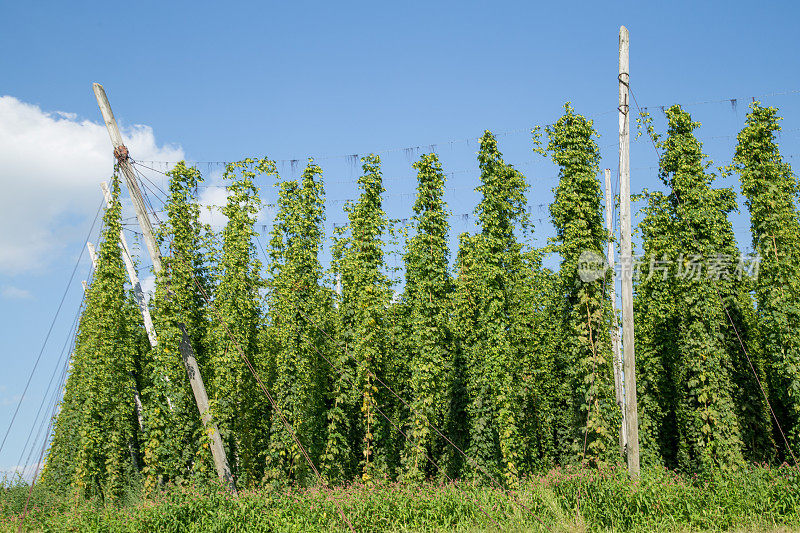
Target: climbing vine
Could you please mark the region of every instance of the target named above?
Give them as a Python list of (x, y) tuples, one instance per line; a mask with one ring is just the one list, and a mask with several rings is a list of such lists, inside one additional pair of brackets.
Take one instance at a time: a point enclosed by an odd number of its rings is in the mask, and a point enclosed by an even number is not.
[(737, 393), (750, 391), (752, 382), (742, 372), (741, 347), (734, 344), (736, 338), (725, 309), (727, 305), (739, 335), (747, 339), (752, 308), (745, 285), (733, 279), (718, 279), (700, 269), (698, 261), (722, 257), (740, 257), (727, 214), (736, 207), (732, 189), (711, 189), (714, 176), (706, 171), (709, 165), (693, 132), (699, 125), (677, 105), (666, 110), (668, 130), (661, 147), (660, 177), (670, 191), (668, 195), (652, 194), (642, 226), (645, 251), (651, 255), (651, 263), (644, 267), (637, 290), (640, 304), (645, 299), (654, 303), (640, 308), (643, 338), (640, 342), (643, 365), (654, 377), (643, 380), (640, 390), (645, 411), (645, 439), (661, 449), (661, 457), (652, 455), (650, 460), (691, 471), (708, 470), (716, 466), (736, 466), (743, 458), (743, 426), (749, 422), (747, 415), (737, 408)]
[(408, 427), (410, 438), (407, 442), (404, 457), (407, 478), (418, 479), (439, 475), (435, 467), (428, 462), (427, 457), (442, 459), (443, 449), (442, 443), (431, 427), (444, 427), (449, 407), (449, 399), (452, 393), (452, 338), (449, 325), (448, 306), (452, 285), (449, 269), (449, 252), (447, 242), (449, 226), (444, 195), (445, 177), (437, 156), (433, 154), (424, 154), (412, 165), (417, 171), (417, 189), (413, 222), (415, 233), (408, 241), (405, 257), (406, 280), (403, 301), (408, 311), (405, 317), (409, 327), (406, 333), (409, 356), (410, 387), (408, 393), (411, 400)]
[[(319, 258), (324, 232), (324, 193), (321, 168), (310, 160), (300, 180), (280, 180), (277, 210), (270, 246), (270, 274), (268, 303), (270, 328), (276, 344), (274, 388), (278, 407), (313, 460), (320, 456), (324, 445), (327, 380), (328, 374), (334, 371), (319, 354), (331, 352), (330, 342), (325, 335), (332, 321), (332, 305), (331, 292), (322, 286), (322, 269)], [(273, 417), (270, 439), (270, 477), (279, 480), (284, 479), (302, 481), (310, 479), (312, 474), (299, 448), (278, 417)]]
[(275, 171), (275, 164), (267, 159), (248, 159), (228, 164), (222, 178), (229, 181), (227, 205), (221, 210), (228, 220), (222, 232), (222, 248), (216, 271), (217, 280), (212, 317), (210, 365), (214, 369), (210, 390), (213, 412), (224, 438), (235, 477), (245, 486), (257, 483), (263, 477), (269, 440), (269, 428), (272, 415), (271, 406), (243, 358), (247, 358), (260, 375), (268, 374), (269, 363), (260, 348), (258, 329), (261, 319), (260, 291), (264, 286), (254, 240), (256, 236), (254, 225), (261, 206), (258, 189), (254, 181), (258, 175), (272, 175)]
[(103, 218), (104, 226), (94, 277), (86, 295), (86, 308), (81, 317), (62, 409), (64, 415), (58, 417), (55, 425), (53, 442), (43, 477), (55, 482), (69, 483), (80, 495), (114, 501), (120, 497), (126, 484), (132, 477), (138, 467), (138, 430), (135, 412), (134, 392), (136, 384), (134, 378), (137, 338), (139, 323), (130, 321), (130, 295), (125, 286), (125, 275), (120, 248), (121, 210), (119, 199), (119, 180), (116, 173), (112, 180), (112, 201)]
[[(758, 274), (753, 281), (758, 314), (758, 333), (761, 341), (765, 374), (770, 377), (761, 381), (768, 385), (770, 400), (778, 418), (773, 428), (773, 439), (781, 448), (781, 456), (785, 461), (791, 454), (786, 450), (781, 430), (786, 434), (791, 448), (797, 450), (800, 443), (800, 339), (796, 332), (800, 330), (800, 223), (798, 219), (797, 201), (800, 187), (788, 164), (783, 161), (775, 138), (780, 129), (777, 109), (753, 102), (744, 129), (740, 132), (731, 170), (740, 175), (742, 189), (750, 215), (753, 247), (760, 259)], [(760, 354), (757, 349), (751, 352), (755, 358)]]
[[(350, 203), (345, 206), (349, 222), (334, 242), (335, 269), (341, 281), (342, 292), (338, 310), (340, 321), (340, 350), (346, 359), (339, 366), (343, 372), (352, 372), (352, 379), (337, 378), (334, 408), (342, 410), (331, 417), (328, 440), (328, 470), (336, 477), (340, 475), (333, 472), (350, 462), (346, 459), (351, 452), (357, 458), (361, 480), (368, 483), (388, 473), (389, 444), (387, 440), (389, 425), (378, 412), (378, 407), (391, 413), (385, 390), (379, 387), (375, 377), (383, 376), (387, 358), (385, 314), (391, 300), (391, 289), (385, 270), (382, 239), (388, 224), (382, 205), (383, 184), (378, 156), (370, 155), (362, 158), (363, 175), (357, 180), (362, 194), (354, 204)], [(349, 440), (351, 451), (346, 451), (344, 440)], [(348, 413), (351, 420), (348, 424), (342, 420)], [(348, 438), (342, 433), (350, 429)]]
[(487, 130), (480, 140), (479, 161), (482, 200), (476, 210), (481, 230), (478, 235), (461, 235), (456, 265), (457, 275), (453, 300), (453, 326), (460, 353), (457, 360), (463, 366), (469, 441), (467, 455), (473, 459), (470, 470), (473, 476), (480, 471), (501, 473), (508, 485), (515, 485), (525, 468), (526, 448), (522, 434), (525, 416), (521, 408), (525, 403), (525, 388), (518, 386), (529, 367), (533, 347), (522, 345), (517, 322), (520, 315), (520, 307), (525, 305), (517, 293), (527, 275), (522, 243), (518, 242), (515, 232), (529, 229), (530, 223), (526, 207), (525, 193), (528, 187), (522, 174), (503, 160), (494, 136)]
[(557, 318), (562, 324), (556, 374), (561, 386), (560, 397), (570, 408), (570, 419), (561, 436), (563, 446), (581, 461), (602, 464), (613, 461), (621, 415), (615, 401), (611, 348), (609, 332), (611, 323), (609, 289), (610, 274), (604, 267), (583, 276), (580, 270), (587, 258), (604, 258), (603, 249), (609, 237), (604, 227), (601, 209), (601, 191), (598, 179), (600, 156), (592, 121), (578, 114), (567, 102), (564, 115), (554, 124), (546, 128), (553, 161), (560, 167), (559, 182), (550, 211), (556, 231), (555, 244), (561, 259), (559, 286), (564, 298)]
[(146, 393), (147, 439), (144, 452), (148, 486), (153, 487), (156, 483), (185, 481), (193, 474), (207, 475), (213, 472), (210, 462), (210, 455), (195, 401), (179, 350), (182, 337), (182, 326), (187, 331), (204, 379), (210, 381), (213, 375), (209, 362), (206, 339), (209, 329), (205, 297), (213, 293), (203, 251), (203, 228), (199, 221), (199, 209), (196, 196), (197, 187), (203, 181), (200, 172), (195, 168), (180, 162), (166, 174), (170, 177), (169, 196), (165, 209), (167, 218), (159, 233), (162, 248), (169, 251), (162, 257), (162, 270), (158, 273), (153, 301), (153, 317), (158, 343), (152, 352), (147, 370), (152, 379)]

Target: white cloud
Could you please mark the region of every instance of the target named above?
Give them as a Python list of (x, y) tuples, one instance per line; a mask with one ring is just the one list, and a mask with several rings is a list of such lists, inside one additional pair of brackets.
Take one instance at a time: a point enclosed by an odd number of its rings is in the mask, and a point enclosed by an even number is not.
[(13, 286), (9, 285), (4, 285), (0, 290), (0, 296), (5, 299), (28, 299), (32, 298), (32, 294), (28, 290)]
[(0, 406), (8, 406), (15, 405), (19, 402), (21, 398), (21, 394), (16, 394), (16, 395), (0, 397)]
[(35, 462), (29, 465), (16, 465), (0, 468), (0, 487), (7, 486), (17, 483), (21, 480), (30, 483), (33, 478), (35, 473), (40, 472), (44, 466), (44, 460), (40, 463)]
[[(226, 188), (227, 183), (223, 181), (221, 172), (214, 172), (206, 179), (198, 197), (198, 203), (200, 207), (200, 223), (209, 224), (215, 232), (220, 232), (227, 222), (227, 218), (222, 212), (222, 208), (226, 205), (229, 194)], [(261, 199), (263, 205), (256, 216), (255, 227), (259, 232), (263, 225), (272, 223), (275, 213), (275, 208), (267, 205), (262, 188)]]
[[(2, 185), (0, 202), (0, 274), (14, 274), (46, 267), (54, 254), (61, 251), (65, 242), (71, 242), (85, 230), (87, 216), (93, 216), (102, 198), (98, 184), (109, 178), (113, 168), (112, 150), (105, 126), (88, 120), (78, 120), (75, 114), (67, 112), (48, 112), (10, 96), (0, 96), (0, 178)], [(144, 160), (174, 161), (184, 158), (181, 147), (157, 144), (150, 126), (136, 125), (122, 132), (133, 158)]]
[(222, 206), (225, 206), (229, 195), (227, 190), (222, 185), (221, 178), (212, 176), (205, 185), (208, 187), (201, 189), (198, 199), (200, 207), (200, 219), (201, 223), (208, 224), (217, 232), (221, 230), (227, 222), (227, 217), (221, 213)]
[(139, 280), (142, 290), (143, 294), (148, 302), (152, 297), (155, 291), (155, 275), (149, 275)]

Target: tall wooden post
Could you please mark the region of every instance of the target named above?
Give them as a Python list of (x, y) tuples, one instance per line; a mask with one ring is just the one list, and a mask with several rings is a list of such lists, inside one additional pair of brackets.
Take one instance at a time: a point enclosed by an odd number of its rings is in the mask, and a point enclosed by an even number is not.
[(613, 317), (611, 335), (616, 402), (622, 414), (622, 420), (620, 430), (620, 448), (623, 458), (625, 454), (627, 429), (626, 425), (623, 371), (623, 364), (619, 334), (619, 326), (617, 320), (616, 283), (615, 268), (614, 245), (612, 239), (614, 234), (612, 224), (612, 211), (615, 202), (612, 193), (610, 169), (605, 169), (604, 174), (605, 198), (605, 220), (609, 238), (607, 249), (607, 261), (612, 274), (612, 282), (610, 288), (610, 296), (612, 304), (612, 313)]
[[(137, 217), (138, 222), (152, 260), (154, 271), (156, 275), (162, 270), (161, 254), (154, 236), (151, 223), (126, 148), (103, 87), (98, 83), (93, 83), (93, 89), (113, 145), (115, 157), (125, 178)], [(211, 450), (219, 477), (228, 483), (234, 493), (235, 489), (225, 451), (220, 438), (213, 438), (220, 433), (210, 415), (208, 407), (208, 400), (203, 381), (192, 352), (190, 364), (186, 364), (187, 356), (184, 355), (184, 362), (188, 376), (203, 423), (211, 439)], [(184, 327), (183, 338), (180, 349), (182, 354), (191, 348)]]
[(142, 231), (156, 274), (161, 270), (161, 254), (154, 236), (152, 226), (146, 210), (146, 206), (128, 155), (128, 151), (124, 144), (123, 140), (103, 87), (98, 83), (93, 83), (93, 89), (114, 148), (114, 153), (124, 177), (133, 203), (139, 225)]
[(639, 477), (639, 457), (638, 420), (634, 341), (634, 325), (632, 285), (633, 263), (632, 252), (630, 192), (630, 149), (629, 82), (629, 31), (621, 25), (619, 35), (619, 73), (618, 77), (619, 95), (618, 103), (619, 117), (619, 156), (621, 247), (621, 294), (623, 333), (623, 347), (627, 445), (626, 449), (628, 468), (632, 477)]

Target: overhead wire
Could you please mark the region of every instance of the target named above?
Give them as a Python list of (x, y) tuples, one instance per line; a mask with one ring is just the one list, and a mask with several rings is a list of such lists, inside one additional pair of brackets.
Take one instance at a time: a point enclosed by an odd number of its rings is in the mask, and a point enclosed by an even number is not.
[[(800, 94), (800, 89), (791, 89), (793, 90), (778, 91), (759, 95), (717, 99), (713, 99), (682, 104), (680, 105), (683, 107), (687, 107), (701, 105), (721, 103), (729, 103), (735, 107), (740, 99), (741, 100), (745, 101), (749, 98), (753, 101), (760, 98), (766, 98), (778, 96), (787, 96)], [(646, 111), (651, 108), (658, 108), (662, 110), (673, 104), (655, 105), (649, 105), (640, 107), (637, 102), (636, 106), (642, 111)]]
[[(411, 182), (416, 181), (417, 177), (415, 173), (405, 176), (383, 177), (383, 181), (398, 181)], [(342, 179), (326, 180), (326, 184), (353, 184), (357, 182), (358, 177), (347, 179)], [(558, 176), (535, 176), (526, 178), (530, 184), (534, 183), (555, 179)], [(475, 172), (477, 168), (471, 167), (452, 171), (445, 172), (445, 176), (453, 176), (459, 174)], [(133, 162), (133, 166), (142, 168), (167, 176), (165, 172), (142, 164), (137, 162)], [(227, 186), (223, 184), (210, 184), (208, 185), (199, 185), (198, 188), (205, 189), (227, 189)], [(395, 194), (385, 194), (384, 197), (413, 197), (416, 193), (397, 193)], [(327, 199), (328, 203), (335, 204), (355, 200), (351, 198), (346, 198), (342, 199)], [(541, 160), (539, 159), (531, 159), (519, 163), (516, 167), (528, 166)], [(137, 173), (160, 190), (166, 198), (168, 195), (162, 191), (137, 168)], [(467, 190), (463, 187), (447, 187), (446, 193)], [(615, 143), (607, 146), (615, 146), (619, 143)], [(475, 191), (471, 187), (470, 191)]]
[[(440, 146), (452, 146), (456, 144), (475, 142), (479, 141), (481, 137), (466, 137), (435, 143), (422, 143), (415, 145), (372, 151), (364, 151), (353, 153), (335, 155), (311, 156), (276, 160), (277, 163), (295, 165), (304, 160), (311, 159), (318, 161), (337, 159), (350, 159), (352, 163), (356, 161), (360, 153), (373, 153), (378, 155), (403, 152), (407, 154), (418, 153), (425, 148), (432, 152), (436, 152)], [(775, 97), (780, 96), (791, 96), (800, 94), (800, 89), (789, 89), (752, 96), (744, 96), (705, 100), (682, 104), (685, 107), (718, 103), (730, 103), (734, 105), (741, 100)], [(516, 128), (507, 130), (503, 130), (493, 133), (497, 137), (502, 137), (524, 133), (529, 133), (533, 127), (551, 125), (548, 123), (543, 123), (530, 127)], [(226, 165), (231, 161), (189, 161), (186, 163), (209, 165)], [(587, 118), (596, 118), (614, 113), (619, 111), (616, 108), (588, 115)], [(158, 163), (167, 165), (176, 163), (179, 161), (164, 161), (146, 160), (138, 163)], [(641, 109), (645, 110), (655, 108), (665, 109), (668, 105), (649, 104)]]
[(43, 395), (32, 425), (25, 442), (23, 445), (20, 456), (16, 465), (23, 465), (22, 461), (26, 451), (29, 449), (29, 444), (31, 444), (31, 450), (34, 448), (38, 438), (34, 439), (34, 443), (30, 443), (30, 440), (33, 435), (33, 431), (39, 422), (39, 419), (47, 399), (50, 395), (53, 382), (58, 371), (61, 367), (65, 354), (68, 353), (67, 349), (79, 323), (80, 315), (83, 308), (84, 299), (82, 299), (80, 304), (76, 311), (74, 318), (67, 337), (62, 348), (61, 353), (54, 368), (47, 386)]
[(103, 201), (98, 209), (89, 231), (80, 251), (52, 320), (48, 329), (41, 347), (32, 369), (29, 375), (22, 393), (17, 403), (16, 407), (0, 444), (0, 453), (6, 442), (20, 409), (35, 373), (43, 355), (47, 344), (64, 303), (68, 294), (84, 252), (86, 246), (93, 231), (105, 201)]
[[(57, 382), (58, 386), (53, 390), (48, 403), (49, 408), (45, 413), (50, 415), (43, 418), (38, 430), (26, 457), (22, 471), (24, 478), (24, 474), (30, 467), (36, 467), (31, 461), (34, 452), (37, 448), (37, 445), (43, 437), (42, 445), (46, 445), (50, 438), (51, 432), (49, 429), (42, 434), (46, 422), (51, 425), (55, 416), (64, 391), (64, 387), (70, 360), (70, 358), (66, 358), (61, 364), (61, 372)], [(37, 472), (33, 472), (31, 478), (33, 484), (38, 474)]]
[[(46, 413), (53, 409), (60, 401), (60, 395), (64, 393), (66, 382), (66, 378), (73, 352), (76, 343), (82, 312), (88, 302), (86, 298), (86, 291), (84, 291), (82, 297), (73, 325), (65, 342), (66, 351), (62, 350), (62, 354), (54, 370), (54, 374), (61, 367), (59, 379), (55, 382), (58, 386), (53, 390), (50, 402), (46, 403), (52, 407)], [(36, 435), (29, 449), (24, 465), (23, 472), (29, 467), (32, 454), (35, 449), (45, 422), (49, 419), (43, 418)], [(94, 273), (93, 269), (90, 269), (89, 280), (89, 286), (91, 286)], [(43, 397), (43, 403), (50, 391), (49, 386)], [(45, 434), (45, 439), (49, 438), (49, 432)], [(20, 459), (18, 463), (23, 464)]]
[[(465, 144), (469, 146), (472, 142), (477, 143), (481, 138), (476, 136), (449, 140), (436, 143), (423, 143), (416, 145), (378, 150), (370, 150), (353, 153), (335, 155), (307, 156), (290, 159), (276, 159), (275, 162), (282, 165), (296, 165), (301, 161), (311, 159), (318, 161), (341, 159), (349, 160), (352, 165), (357, 164), (359, 155), (369, 153), (380, 155), (403, 152), (409, 157), (413, 154), (418, 154), (425, 150), (436, 154), (440, 146), (447, 146), (452, 147), (457, 144)], [(530, 133), (531, 129), (537, 125), (494, 132), (495, 137), (505, 137), (522, 133)], [(209, 165), (217, 165), (222, 166), (228, 164), (232, 161), (185, 161), (190, 164)], [(137, 163), (144, 167), (143, 163), (160, 164), (167, 165), (176, 163), (179, 161), (168, 161), (142, 160)], [(588, 116), (595, 117), (611, 114), (615, 110), (610, 110)], [(543, 123), (539, 127), (550, 125)], [(160, 172), (159, 170), (151, 169)]]

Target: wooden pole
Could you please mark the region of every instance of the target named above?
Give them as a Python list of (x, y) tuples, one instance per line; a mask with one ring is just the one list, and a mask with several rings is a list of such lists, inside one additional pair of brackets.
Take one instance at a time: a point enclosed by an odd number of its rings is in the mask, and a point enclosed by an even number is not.
[(640, 466), (639, 456), (638, 417), (635, 361), (634, 338), (634, 327), (632, 277), (633, 268), (632, 252), (630, 192), (630, 134), (629, 129), (630, 123), (628, 99), (629, 95), (629, 31), (621, 25), (619, 35), (619, 73), (618, 77), (619, 95), (618, 103), (619, 117), (619, 156), (621, 247), (621, 292), (623, 335), (623, 347), (627, 445), (626, 450), (628, 467), (631, 477), (638, 478)]
[(610, 169), (605, 169), (604, 174), (605, 196), (605, 222), (609, 237), (607, 249), (607, 261), (612, 274), (612, 282), (610, 288), (610, 296), (612, 304), (612, 326), (611, 335), (616, 401), (622, 415), (622, 420), (620, 430), (620, 448), (622, 456), (625, 457), (626, 439), (626, 430), (625, 401), (623, 385), (623, 364), (619, 334), (619, 326), (617, 321), (616, 288), (614, 246), (612, 237), (614, 234), (612, 224), (612, 211), (614, 204), (614, 199), (612, 194)]
[(124, 144), (123, 140), (103, 87), (98, 83), (93, 83), (93, 89), (114, 148), (114, 153), (124, 177), (133, 203), (139, 225), (142, 230), (144, 237), (156, 274), (161, 270), (161, 253), (154, 236), (152, 226), (146, 210), (146, 206), (128, 155), (128, 151)]
[[(119, 163), (131, 196), (139, 225), (144, 237), (153, 265), (154, 272), (157, 276), (162, 271), (161, 253), (154, 236), (152, 226), (130, 160), (127, 148), (125, 146), (104, 89), (99, 83), (93, 83), (93, 89), (114, 148), (114, 155)], [(208, 410), (208, 398), (199, 369), (194, 358), (193, 352), (184, 328), (183, 340), (179, 348), (182, 354), (186, 352), (191, 352), (191, 365), (186, 363), (186, 355), (184, 355), (184, 362), (188, 376), (202, 420), (213, 441), (216, 434), (220, 446), (212, 445), (211, 449), (217, 471), (220, 478), (229, 481), (232, 492), (236, 492), (224, 449), (222, 445), (218, 430), (211, 420)]]
[(219, 478), (228, 485), (231, 491), (236, 494), (236, 488), (227, 460), (220, 433), (212, 418), (206, 391), (186, 329), (184, 324), (179, 324), (182, 334), (182, 338), (179, 348), (187, 373), (190, 377), (191, 386), (201, 415), (201, 419), (209, 437), (212, 453)]

